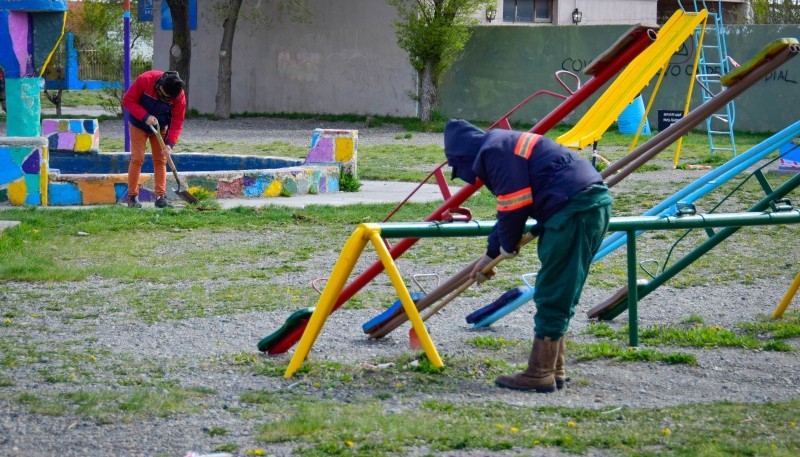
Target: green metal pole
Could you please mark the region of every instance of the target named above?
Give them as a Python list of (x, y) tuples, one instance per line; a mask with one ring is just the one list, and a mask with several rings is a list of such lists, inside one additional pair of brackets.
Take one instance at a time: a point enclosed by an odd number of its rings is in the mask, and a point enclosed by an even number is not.
[[(383, 238), (407, 238), (452, 237), (485, 236), (490, 234), (497, 221), (472, 221), (464, 222), (434, 222), (412, 223), (375, 223), (381, 230), (380, 236)], [(525, 227), (525, 231), (529, 232), (535, 228), (536, 224), (536, 220), (528, 220)]]
[[(781, 199), (800, 185), (800, 175), (799, 173), (757, 203), (751, 208), (752, 216), (746, 213), (733, 213), (725, 215), (714, 215), (673, 217), (664, 219), (674, 219), (675, 223), (672, 227), (666, 227), (653, 221), (649, 227), (645, 224), (637, 224), (631, 220), (627, 220), (617, 226), (627, 226), (627, 228), (648, 229), (718, 227), (725, 227), (647, 283), (637, 288), (639, 298), (644, 297), (673, 277), (700, 257), (712, 249), (739, 230), (742, 226), (765, 225), (774, 225), (800, 222), (800, 211), (796, 210), (767, 213), (754, 213), (758, 211), (763, 211), (769, 207), (770, 202)], [(626, 307), (622, 304), (604, 312), (598, 317), (604, 320), (612, 319), (624, 311)], [(707, 219), (705, 224), (695, 225), (693, 220), (699, 218)]]
[(628, 280), (628, 293), (629, 333), (629, 345), (633, 347), (638, 346), (638, 303), (637, 280), (637, 271), (638, 263), (637, 258), (635, 230), (627, 231)]

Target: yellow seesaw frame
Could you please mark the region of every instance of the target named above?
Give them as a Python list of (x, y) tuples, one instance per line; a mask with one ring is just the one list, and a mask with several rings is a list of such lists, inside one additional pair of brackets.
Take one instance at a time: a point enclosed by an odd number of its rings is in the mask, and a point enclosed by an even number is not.
[(777, 319), (780, 318), (788, 307), (800, 287), (800, 273), (798, 273), (787, 291), (785, 295), (773, 314), (773, 319)]
[(358, 226), (346, 243), (323, 290), (305, 331), (283, 377), (289, 378), (299, 369), (310, 351), (342, 290), (367, 242), (371, 241), (394, 287), (413, 328), (417, 335), (428, 358), (435, 367), (440, 367), (444, 365), (427, 331), (420, 315), (381, 236), (381, 228), (375, 223), (363, 223)]

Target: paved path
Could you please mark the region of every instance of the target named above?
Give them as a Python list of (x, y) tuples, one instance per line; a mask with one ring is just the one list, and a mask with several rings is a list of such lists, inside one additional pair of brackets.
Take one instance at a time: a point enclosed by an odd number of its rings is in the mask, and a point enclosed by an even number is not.
[(20, 222), (18, 221), (12, 221), (0, 220), (0, 232), (1, 232), (5, 230), (16, 226), (20, 224)]
[[(325, 205), (340, 206), (352, 204), (397, 203), (403, 201), (420, 183), (366, 181), (362, 181), (362, 186), (358, 192), (340, 192), (327, 194), (301, 195), (285, 197), (235, 199), (221, 199), (217, 200), (224, 209), (240, 206), (247, 207), (258, 207), (271, 205), (301, 208), (311, 205)], [(437, 185), (425, 184), (418, 190), (410, 200), (412, 202), (420, 202), (443, 201), (444, 199)], [(450, 192), (455, 193), (459, 188), (451, 187)]]
[[(420, 183), (369, 181), (362, 181), (362, 186), (358, 192), (341, 192), (310, 195), (310, 194), (287, 197), (226, 199), (216, 200), (222, 208), (278, 206), (301, 208), (311, 205), (322, 205), (339, 206), (355, 204), (401, 203)], [(409, 201), (417, 203), (432, 202), (438, 201), (443, 203), (444, 199), (438, 186), (431, 184), (425, 184), (420, 187)], [(90, 205), (76, 205), (74, 206), (54, 206), (40, 207), (44, 209), (88, 209), (94, 207)], [(10, 227), (2, 224), (18, 224), (18, 222), (6, 221), (0, 221), (0, 230)], [(460, 188), (450, 186), (451, 195), (456, 193)], [(153, 202), (144, 203), (145, 208), (153, 208)], [(9, 205), (0, 205), (0, 210), (13, 207)], [(173, 201), (177, 206), (182, 205), (182, 200)]]

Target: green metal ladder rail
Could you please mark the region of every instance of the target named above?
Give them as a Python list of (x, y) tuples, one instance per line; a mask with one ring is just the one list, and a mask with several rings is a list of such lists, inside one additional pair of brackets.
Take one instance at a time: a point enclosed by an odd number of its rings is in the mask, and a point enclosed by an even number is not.
[[(627, 242), (627, 300), (621, 300), (595, 314), (599, 319), (610, 320), (627, 310), (629, 314), (630, 346), (638, 346), (638, 301), (672, 278), (695, 261), (745, 226), (791, 224), (800, 223), (800, 210), (785, 209), (789, 206), (781, 203), (787, 195), (800, 185), (800, 174), (797, 174), (776, 189), (772, 190), (749, 210), (743, 213), (713, 214), (661, 217), (656, 216), (644, 217), (612, 218), (608, 231), (625, 231), (628, 237)], [(667, 230), (702, 228), (713, 234), (696, 248), (668, 268), (645, 283), (639, 284), (637, 278), (636, 232), (646, 230)], [(770, 185), (764, 180), (758, 179), (764, 187)], [(723, 228), (715, 233), (711, 228)], [(618, 298), (625, 298), (624, 294)]]
[[(696, 78), (701, 87), (703, 103), (726, 88), (721, 83), (721, 77), (731, 71), (731, 61), (727, 52), (724, 23), (722, 17), (722, 1), (718, 0), (716, 11), (710, 10), (706, 4), (706, 0), (702, 0), (702, 7), (708, 11), (709, 20), (704, 36), (699, 29), (694, 32), (694, 41), (696, 49), (700, 54), (698, 73)], [(706, 126), (711, 155), (719, 151), (730, 151), (734, 157), (737, 153), (734, 134), (735, 112), (735, 105), (733, 99), (706, 119)], [(699, 6), (697, 0), (692, 0), (696, 12)], [(685, 10), (681, 3), (681, 8)]]

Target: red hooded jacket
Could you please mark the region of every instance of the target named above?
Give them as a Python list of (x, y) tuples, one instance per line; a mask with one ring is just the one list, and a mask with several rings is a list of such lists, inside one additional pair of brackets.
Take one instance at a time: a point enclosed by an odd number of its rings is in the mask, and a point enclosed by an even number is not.
[(124, 108), (129, 112), (131, 124), (149, 133), (152, 133), (145, 121), (151, 115), (157, 118), (161, 129), (167, 129), (165, 143), (171, 147), (176, 144), (182, 131), (186, 108), (186, 100), (184, 91), (175, 99), (170, 102), (161, 101), (157, 95), (155, 84), (164, 72), (155, 70), (151, 70), (143, 73), (137, 78), (125, 94), (122, 101)]

